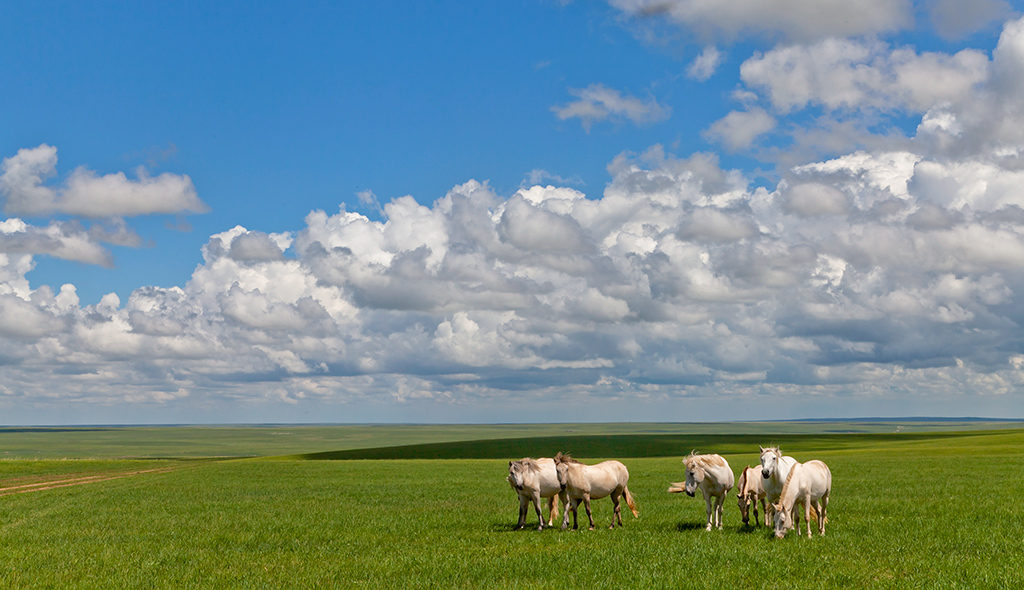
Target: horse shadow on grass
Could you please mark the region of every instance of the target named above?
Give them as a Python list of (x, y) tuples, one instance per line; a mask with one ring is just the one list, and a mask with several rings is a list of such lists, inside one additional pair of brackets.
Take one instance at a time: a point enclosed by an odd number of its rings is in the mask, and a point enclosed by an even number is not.
[[(723, 530), (734, 531), (740, 534), (755, 535), (759, 533), (767, 535), (771, 534), (771, 529), (764, 526), (756, 527), (750, 524), (741, 524), (736, 527), (725, 526)], [(676, 531), (682, 533), (693, 531), (705, 531), (706, 527), (706, 523), (692, 522), (678, 522), (675, 526)]]
[(688, 522), (678, 522), (675, 527), (678, 532), (699, 531), (697, 530), (703, 531), (706, 527), (706, 523)]
[[(529, 521), (523, 528), (517, 529), (515, 528), (516, 524), (505, 521), (506, 522), (491, 522), (489, 529), (491, 533), (506, 533), (533, 532), (542, 532), (537, 530), (537, 526), (536, 522), (530, 523)], [(544, 531), (551, 529), (556, 530), (560, 530), (560, 522), (556, 522), (553, 526), (544, 525)]]

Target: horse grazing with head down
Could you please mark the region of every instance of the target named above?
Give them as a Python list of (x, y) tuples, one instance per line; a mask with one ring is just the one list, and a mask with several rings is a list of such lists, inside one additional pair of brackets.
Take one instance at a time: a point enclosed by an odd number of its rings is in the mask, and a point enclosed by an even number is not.
[(621, 462), (613, 460), (605, 461), (595, 465), (586, 465), (573, 460), (570, 456), (560, 453), (555, 458), (556, 470), (559, 482), (567, 500), (563, 515), (562, 529), (567, 529), (570, 509), (573, 516), (573, 529), (577, 529), (577, 509), (580, 502), (584, 503), (591, 530), (595, 528), (591, 507), (591, 500), (610, 496), (613, 503), (613, 514), (610, 528), (614, 528), (617, 520), (621, 528), (622, 524), (620, 498), (624, 498), (635, 518), (639, 516), (635, 503), (627, 487), (629, 476), (628, 470)]
[(812, 536), (811, 530), (812, 508), (814, 512), (813, 516), (817, 518), (819, 535), (824, 535), (828, 502), (832, 483), (832, 474), (823, 461), (813, 460), (805, 463), (794, 465), (787, 477), (779, 501), (775, 506), (775, 534), (777, 538), (783, 538), (789, 529), (797, 527), (797, 535), (801, 535), (795, 505), (802, 505), (804, 509), (808, 538)]
[[(668, 491), (674, 494), (684, 490), (692, 498), (698, 488), (702, 491), (706, 504), (707, 523), (706, 530), (710, 531), (713, 527), (722, 528), (722, 519), (723, 505), (725, 498), (734, 485), (734, 475), (726, 460), (718, 454), (706, 454), (700, 455), (692, 453), (683, 460), (686, 468), (686, 480), (684, 484), (673, 483)], [(714, 498), (714, 506), (711, 505)]]
[(737, 498), (743, 524), (749, 524), (749, 514), (752, 507), (754, 522), (754, 526), (760, 526), (761, 522), (757, 510), (757, 503), (760, 502), (765, 526), (769, 526), (770, 522), (765, 500), (766, 495), (762, 481), (761, 469), (747, 466), (741, 473), (737, 487), (738, 491)]
[(510, 461), (507, 479), (511, 486), (517, 493), (519, 500), (519, 520), (514, 530), (522, 529), (525, 525), (528, 506), (532, 500), (538, 519), (538, 530), (543, 530), (544, 522), (541, 512), (541, 498), (549, 498), (549, 513), (548, 526), (552, 526), (558, 515), (558, 503), (557, 498), (561, 496), (563, 505), (565, 501), (555, 468), (555, 461), (550, 458), (542, 458), (536, 459), (524, 458), (517, 461)]

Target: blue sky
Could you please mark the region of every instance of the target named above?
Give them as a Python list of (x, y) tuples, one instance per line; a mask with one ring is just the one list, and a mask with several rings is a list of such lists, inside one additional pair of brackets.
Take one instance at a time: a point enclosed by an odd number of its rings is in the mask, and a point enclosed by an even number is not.
[[(516, 191), (533, 170), (544, 170), (597, 193), (609, 179), (606, 164), (624, 150), (642, 151), (657, 143), (679, 145), (684, 153), (700, 149), (700, 125), (729, 111), (718, 96), (714, 101), (682, 72), (696, 49), (688, 46), (650, 47), (636, 40), (613, 7), (536, 1), (520, 5), (388, 2), (347, 5), (221, 4), (213, 11), (207, 3), (112, 5), (101, 11), (56, 5), (49, 10), (25, 6), (24, 26), (12, 19), (4, 53), (14, 57), (3, 102), (13, 113), (4, 153), (46, 142), (59, 148), (62, 173), (82, 164), (101, 173), (133, 170), (137, 166), (189, 175), (211, 213), (184, 219), (195, 229), (187, 237), (160, 233), (168, 220), (147, 220), (147, 238), (173, 241), (175, 246), (148, 251), (116, 250), (118, 268), (135, 272), (98, 271), (41, 259), (34, 273), (57, 289), (73, 271), (82, 300), (93, 303), (112, 289), (124, 298), (139, 285), (177, 286), (188, 279), (208, 235), (238, 225), (270, 232), (297, 229), (310, 209), (336, 210), (341, 203), (370, 215), (374, 210), (359, 203), (357, 193), (370, 189), (382, 202), (408, 194), (428, 204), (468, 178), (487, 180), (506, 196)], [(557, 120), (550, 108), (570, 101), (569, 88), (584, 88), (596, 80), (647, 97), (657, 86), (680, 111), (671, 126), (611, 124), (584, 131), (579, 122)], [(717, 81), (718, 93), (727, 95), (736, 75)], [(159, 269), (174, 264), (175, 277)]]
[(1024, 56), (1020, 5), (1006, 2), (898, 1), (724, 0), (711, 8), (693, 0), (528, 1), (520, 3), (104, 3), (92, 6), (39, 2), (9, 6), (0, 30), (0, 160), (0, 413), (8, 423), (120, 422), (702, 420), (900, 415), (1024, 415), (1020, 298), (1024, 282), (1024, 195), (1018, 187), (1024, 108), (1017, 99)]

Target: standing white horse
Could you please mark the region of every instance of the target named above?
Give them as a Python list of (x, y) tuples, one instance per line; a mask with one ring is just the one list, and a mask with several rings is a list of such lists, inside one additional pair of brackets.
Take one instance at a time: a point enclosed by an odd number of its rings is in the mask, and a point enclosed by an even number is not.
[(760, 447), (760, 461), (762, 468), (762, 484), (764, 489), (769, 510), (774, 511), (774, 506), (778, 501), (785, 481), (790, 470), (798, 462), (792, 457), (783, 455), (778, 447)]
[(574, 460), (567, 455), (560, 453), (555, 457), (558, 480), (568, 500), (564, 508), (562, 530), (567, 529), (570, 509), (573, 516), (573, 528), (577, 530), (577, 509), (581, 500), (584, 504), (591, 530), (595, 528), (591, 507), (591, 500), (610, 496), (613, 503), (613, 514), (610, 528), (614, 528), (616, 521), (622, 526), (620, 498), (624, 497), (627, 504), (635, 517), (638, 517), (638, 511), (627, 486), (629, 475), (627, 468), (620, 461), (610, 460), (594, 465), (586, 465)]
[(760, 469), (748, 466), (742, 472), (737, 486), (738, 492), (737, 498), (743, 524), (749, 524), (749, 512), (752, 507), (755, 526), (760, 526), (761, 522), (757, 510), (757, 503), (760, 502), (765, 526), (770, 525), (765, 499), (766, 496), (762, 482), (763, 478)]
[(558, 516), (558, 497), (562, 496), (562, 503), (565, 504), (565, 499), (562, 495), (554, 460), (550, 458), (540, 458), (535, 460), (530, 458), (526, 458), (509, 462), (509, 473), (506, 479), (517, 493), (520, 502), (519, 511), (519, 520), (514, 530), (522, 529), (525, 525), (528, 506), (532, 500), (538, 519), (538, 530), (543, 530), (544, 522), (541, 512), (541, 498), (549, 498), (549, 513), (548, 526), (553, 526), (554, 521)]
[(804, 509), (808, 538), (812, 536), (811, 529), (812, 507), (818, 522), (818, 531), (821, 536), (825, 534), (826, 513), (832, 482), (831, 472), (823, 461), (813, 460), (802, 464), (798, 463), (790, 471), (782, 491), (779, 502), (775, 505), (775, 536), (782, 539), (790, 528), (797, 527), (797, 535), (801, 534), (795, 506), (802, 505)]
[[(723, 505), (725, 498), (734, 485), (734, 475), (726, 460), (718, 454), (708, 454), (698, 455), (692, 453), (682, 461), (686, 468), (686, 479), (685, 484), (673, 483), (668, 492), (675, 493), (683, 490), (692, 498), (698, 488), (702, 491), (706, 504), (707, 523), (706, 530), (710, 531), (713, 527), (722, 528), (722, 519)], [(715, 498), (714, 507), (712, 507), (712, 498)]]

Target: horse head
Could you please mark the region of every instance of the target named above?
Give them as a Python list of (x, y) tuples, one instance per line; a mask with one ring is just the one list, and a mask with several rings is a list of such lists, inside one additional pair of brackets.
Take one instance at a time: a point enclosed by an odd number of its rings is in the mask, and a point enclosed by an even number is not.
[(782, 455), (778, 447), (759, 447), (761, 451), (760, 459), (762, 468), (762, 475), (765, 480), (771, 477), (777, 467), (778, 462)]
[(522, 461), (509, 461), (509, 474), (507, 478), (510, 483), (518, 490), (523, 490), (524, 486), (524, 466)]
[(555, 465), (558, 482), (562, 491), (566, 491), (568, 480), (568, 473), (570, 464), (568, 461), (556, 460), (556, 465)]
[(684, 461), (686, 468), (685, 492), (691, 497), (695, 496), (696, 490), (705, 478), (705, 471), (692, 456)]
[(780, 501), (772, 505), (775, 512), (774, 522), (775, 526), (775, 534), (776, 538), (784, 538), (786, 532), (793, 527), (792, 517), (791, 513), (783, 509), (782, 502)]
[(743, 524), (749, 524), (749, 509), (750, 499), (745, 494), (741, 493), (737, 497), (737, 502), (741, 513), (741, 517)]

